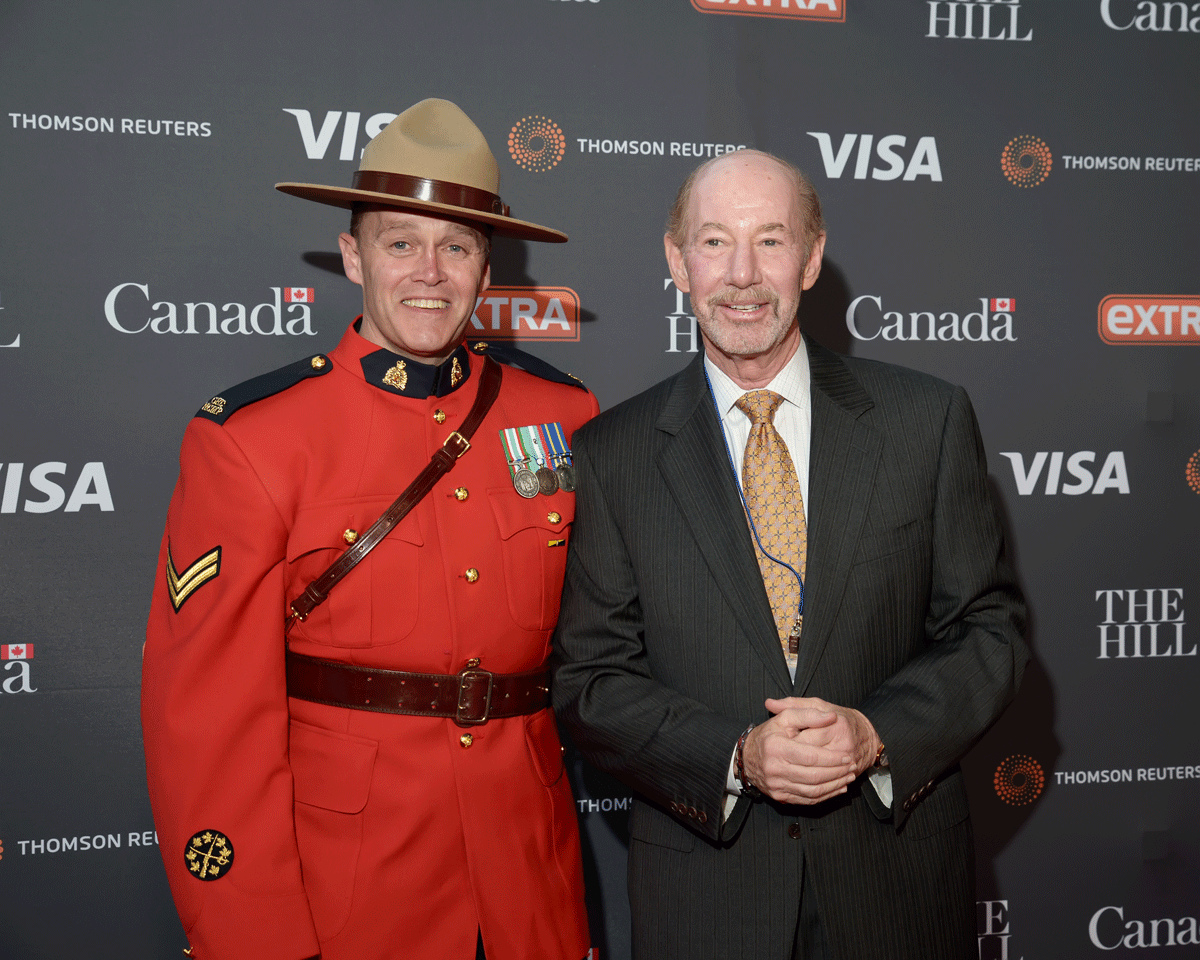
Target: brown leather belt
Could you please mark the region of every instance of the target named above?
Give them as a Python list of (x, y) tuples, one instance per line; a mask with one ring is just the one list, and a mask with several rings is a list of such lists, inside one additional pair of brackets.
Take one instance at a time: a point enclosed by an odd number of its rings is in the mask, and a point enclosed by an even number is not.
[(454, 675), (414, 673), (352, 665), (298, 654), (288, 650), (286, 657), (287, 693), (291, 697), (328, 705), (376, 712), (452, 719), (461, 726), (484, 724), (490, 719), (532, 714), (549, 706), (549, 672), (546, 668), (518, 674), (497, 674), (475, 667), (468, 667)]

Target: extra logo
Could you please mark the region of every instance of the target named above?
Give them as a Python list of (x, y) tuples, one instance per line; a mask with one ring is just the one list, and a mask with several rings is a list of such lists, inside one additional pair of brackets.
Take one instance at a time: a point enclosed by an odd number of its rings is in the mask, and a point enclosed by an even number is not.
[[(103, 462), (85, 463), (73, 482), (69, 497), (65, 492), (64, 487), (50, 477), (57, 476), (69, 477), (66, 462), (46, 462), (35, 465), (30, 471), (24, 487), (27, 493), (34, 491), (43, 495), (39, 500), (26, 496), (23, 505), (23, 513), (48, 513), (61, 509), (67, 513), (77, 513), (85, 506), (97, 506), (103, 513), (115, 510)], [(12, 462), (0, 465), (4, 473), (4, 481), (0, 493), (0, 514), (16, 513), (21, 502), (22, 480), (25, 475), (24, 462)]]
[(323, 160), (340, 126), (342, 135), (338, 139), (338, 159), (346, 161), (357, 161), (361, 154), (360, 142), (365, 145), (396, 117), (395, 113), (374, 113), (364, 123), (360, 123), (362, 112), (333, 110), (325, 112), (318, 131), (310, 110), (298, 108), (283, 108), (284, 112), (291, 114), (297, 122), (300, 136), (307, 158), (313, 160)]
[(882, 298), (866, 293), (854, 299), (846, 310), (846, 327), (857, 340), (917, 341), (965, 341), (974, 342), (1013, 341), (1017, 339), (1014, 328), (1015, 298), (978, 298), (979, 309), (962, 314), (952, 311), (937, 313), (927, 310), (905, 312), (884, 311)]
[(123, 334), (137, 334), (148, 330), (158, 334), (204, 334), (317, 335), (312, 323), (311, 305), (315, 298), (313, 287), (270, 287), (273, 298), (250, 307), (238, 302), (226, 302), (218, 309), (215, 303), (205, 301), (178, 303), (163, 300), (152, 302), (149, 285), (131, 282), (117, 284), (108, 293), (104, 302), (104, 315), (110, 326)]
[(538, 115), (532, 115), (520, 119), (510, 130), (507, 143), (510, 156), (524, 170), (537, 173), (548, 171), (557, 165), (565, 155), (567, 141), (562, 129), (550, 118)]
[(1186, 649), (1182, 588), (1098, 589), (1094, 599), (1102, 605), (1103, 618), (1098, 627), (1100, 636), (1098, 659), (1197, 657), (1197, 645), (1192, 643), (1190, 649)]
[(691, 0), (692, 7), (703, 13), (739, 14), (752, 16), (834, 21), (844, 23), (846, 0)]
[(30, 661), (34, 658), (34, 645), (30, 643), (11, 643), (9, 644), (0, 644), (0, 663), (3, 663), (4, 678), (0, 683), (0, 690), (8, 694), (37, 692), (37, 688), (32, 686)]
[(1001, 165), (1003, 173), (1010, 182), (1019, 187), (1026, 188), (1040, 185), (1050, 174), (1053, 163), (1053, 156), (1048, 146), (1040, 138), (1029, 135), (1013, 137), (1003, 149), (1001, 157)]
[[(928, 0), (929, 20), (927, 38), (1001, 40), (1032, 41), (1033, 30), (1029, 29), (1022, 36), (1019, 23), (1021, 4), (1012, 0), (960, 0), (956, 2), (939, 2)], [(978, 20), (975, 15), (978, 10)]]
[(997, 796), (1004, 802), (1012, 806), (1023, 806), (1033, 802), (1043, 793), (1046, 780), (1044, 770), (1034, 758), (1026, 755), (1013, 755), (1001, 762), (994, 773), (993, 784)]
[(532, 341), (578, 341), (580, 337), (580, 306), (578, 294), (568, 287), (490, 286), (477, 300), (477, 305), (468, 328), (468, 337), (478, 336), (491, 340)]
[[(1130, 486), (1124, 453), (1120, 451), (1109, 452), (1097, 476), (1088, 467), (1096, 462), (1096, 451), (1080, 451), (1068, 455), (1061, 451), (1035, 453), (1027, 468), (1021, 452), (1001, 452), (1010, 462), (1018, 494), (1025, 497), (1042, 491), (1046, 496), (1061, 493), (1067, 495), (1100, 494), (1113, 490), (1120, 494), (1130, 494)], [(1066, 473), (1075, 479), (1060, 485), (1065, 460)], [(1039, 492), (1038, 485), (1045, 469), (1045, 485)]]
[(871, 179), (887, 181), (899, 179), (913, 181), (920, 177), (927, 177), (932, 181), (941, 182), (943, 178), (935, 137), (931, 136), (919, 136), (910, 152), (907, 147), (908, 139), (905, 135), (893, 134), (877, 137), (873, 134), (844, 133), (835, 151), (832, 137), (828, 132), (810, 132), (806, 135), (817, 139), (826, 176), (831, 179), (840, 179), (847, 168), (850, 160), (854, 155), (853, 178), (857, 180), (867, 179), (869, 170)]
[(1100, 0), (1100, 17), (1109, 29), (1123, 31), (1132, 28), (1140, 32), (1169, 32), (1200, 33), (1200, 7), (1193, 3), (1175, 2), (1167, 0)]
[(1200, 296), (1134, 295), (1109, 295), (1100, 302), (1098, 309), (1098, 334), (1104, 342), (1115, 345), (1155, 345), (1200, 344)]
[(1196, 494), (1200, 495), (1200, 450), (1198, 450), (1188, 459), (1185, 469), (1185, 479), (1188, 485)]

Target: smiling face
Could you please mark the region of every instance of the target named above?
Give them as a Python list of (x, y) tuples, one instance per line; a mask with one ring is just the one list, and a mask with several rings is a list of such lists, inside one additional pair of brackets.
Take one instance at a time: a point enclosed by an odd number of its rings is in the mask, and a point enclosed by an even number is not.
[(482, 233), (468, 224), (392, 208), (369, 208), (358, 221), (357, 237), (345, 232), (338, 237), (346, 276), (363, 288), (363, 316), (360, 333), (369, 342), (423, 362), (438, 363), (450, 355), (461, 341), (479, 296), (490, 284), (487, 243)]
[(740, 152), (727, 155), (702, 169), (693, 184), (681, 247), (665, 236), (665, 250), (672, 278), (680, 290), (688, 291), (709, 358), (741, 385), (764, 385), (788, 362), (800, 341), (796, 315), (802, 290), (810, 289), (819, 274), (825, 239), (823, 232), (807, 251), (795, 179), (777, 160), (759, 154)]

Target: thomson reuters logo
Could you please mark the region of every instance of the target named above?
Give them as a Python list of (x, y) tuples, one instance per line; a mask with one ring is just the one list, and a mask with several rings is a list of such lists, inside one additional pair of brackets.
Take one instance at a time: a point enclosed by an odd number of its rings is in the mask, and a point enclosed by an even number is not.
[(468, 337), (480, 336), (489, 340), (534, 341), (564, 340), (577, 342), (580, 338), (579, 317), (580, 310), (578, 294), (569, 287), (490, 286), (484, 295), (477, 298), (477, 304), (468, 329)]
[(1026, 188), (1039, 185), (1045, 180), (1051, 171), (1053, 159), (1052, 154), (1046, 143), (1036, 136), (1023, 135), (1011, 139), (1002, 152), (1001, 165), (1005, 176), (1016, 186)]
[(511, 129), (508, 138), (508, 147), (511, 158), (522, 168), (535, 173), (548, 171), (558, 164), (566, 152), (566, 138), (561, 128), (550, 118), (538, 115), (532, 115), (521, 119)]
[(821, 20), (845, 22), (845, 0), (691, 0), (692, 6), (700, 12), (734, 14), (753, 16)]
[(995, 771), (993, 782), (995, 791), (1001, 800), (1012, 806), (1022, 806), (1031, 803), (1042, 794), (1045, 784), (1045, 775), (1042, 767), (1036, 760), (1026, 755), (1013, 755), (1001, 762)]
[(1200, 450), (1198, 450), (1188, 460), (1185, 470), (1185, 475), (1188, 485), (1196, 494), (1200, 495)]
[(1101, 301), (1098, 310), (1098, 330), (1100, 338), (1108, 344), (1119, 345), (1136, 344), (1200, 344), (1200, 297), (1109, 295)]

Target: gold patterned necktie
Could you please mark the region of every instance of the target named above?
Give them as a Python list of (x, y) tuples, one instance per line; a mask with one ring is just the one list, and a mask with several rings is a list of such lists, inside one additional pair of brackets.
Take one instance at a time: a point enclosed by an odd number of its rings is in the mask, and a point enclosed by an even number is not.
[(752, 424), (743, 459), (742, 486), (746, 507), (757, 535), (756, 554), (789, 670), (795, 671), (802, 619), (799, 614), (802, 591), (799, 577), (803, 577), (807, 546), (807, 532), (798, 477), (788, 448), (773, 424), (774, 414), (785, 398), (771, 391), (757, 390), (745, 394), (736, 401), (736, 406), (750, 418)]

